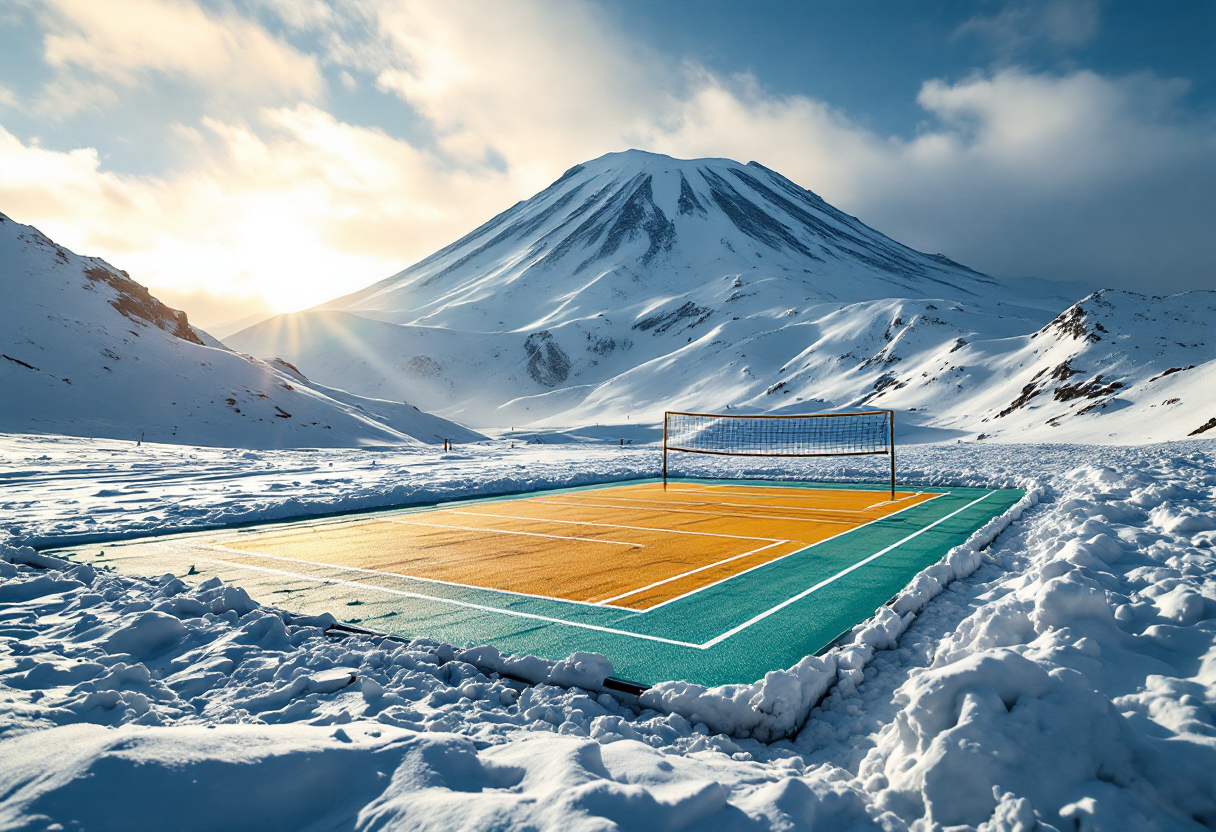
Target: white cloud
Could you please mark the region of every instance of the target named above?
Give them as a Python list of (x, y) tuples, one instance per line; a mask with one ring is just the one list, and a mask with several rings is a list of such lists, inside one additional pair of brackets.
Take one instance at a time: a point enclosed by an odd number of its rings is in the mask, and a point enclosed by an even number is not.
[(597, 7), (584, 3), (515, 2), (508, 4), (477, 4), (460, 0), (440, 4), (409, 0), (402, 2), (367, 2), (363, 7), (371, 19), (376, 42), (373, 49), (348, 43), (346, 54), (360, 54), (364, 69), (376, 75), (379, 87), (398, 96), (432, 125), (438, 146), (454, 163), (471, 166), (505, 159), (516, 178), (538, 188), (547, 183), (554, 169), (644, 141), (672, 110), (686, 74), (649, 49), (625, 37)]
[[(184, 80), (198, 86), (213, 100), (313, 99), (320, 95), (324, 85), (314, 58), (301, 52), (252, 21), (229, 10), (210, 13), (195, 3), (164, 0), (50, 0), (41, 7), (48, 32), (43, 39), (45, 61), (59, 73), (47, 88), (47, 111), (62, 114), (112, 103), (113, 89), (148, 85), (155, 79)], [(97, 102), (97, 90), (110, 90), (112, 100)]]
[(254, 4), (262, 6), (272, 12), (290, 28), (297, 30), (315, 30), (334, 23), (335, 17), (332, 7), (322, 0), (253, 0)]
[[(635, 145), (679, 156), (725, 156), (763, 161), (904, 242), (938, 250), (989, 271), (1171, 288), (1197, 285), (1216, 259), (1207, 235), (1194, 235), (1194, 217), (1211, 211), (1200, 184), (1216, 177), (1210, 151), (1214, 125), (1180, 123), (1175, 112), (1186, 84), (1143, 75), (1113, 79), (1085, 71), (1053, 76), (1011, 68), (954, 82), (929, 80), (917, 99), (930, 118), (921, 133), (908, 139), (878, 135), (827, 104), (800, 95), (773, 96), (748, 76), (722, 78), (695, 65), (675, 63), (637, 43), (590, 5), (533, 2), (474, 9), (463, 4), (388, 3), (364, 0), (357, 6), (376, 37), (359, 49), (350, 41), (331, 58), (356, 61), (428, 120), (435, 131), (437, 149), (452, 163), (476, 171), (500, 161), (522, 199), (573, 163)], [(1023, 41), (1039, 37), (1063, 45), (1085, 42), (1098, 31), (1098, 9), (1090, 0), (1012, 4), (989, 22), (992, 34), (1004, 27)]]
[(378, 131), (344, 124), (310, 105), (264, 111), (257, 127), (206, 120), (205, 134), (179, 127), (178, 132), (200, 144), (194, 167), (166, 177), (122, 175), (106, 170), (94, 148), (60, 152), (25, 143), (0, 127), (0, 204), (13, 219), (34, 225), (77, 252), (103, 256), (153, 288), (164, 287), (173, 295), (188, 298), (191, 292), (232, 295), (236, 312), (244, 295), (261, 295), (278, 311), (304, 308), (382, 278), (487, 219), (509, 197), (505, 177), (446, 170), (432, 157)]
[(655, 138), (666, 153), (757, 158), (901, 242), (950, 256), (973, 267), (1005, 275), (1033, 274), (1054, 279), (1078, 279), (1159, 292), (1211, 286), (1216, 244), (1200, 227), (1213, 214), (1216, 162), (1209, 151), (1216, 131), (1211, 123), (1179, 124), (1171, 114), (1186, 85), (1145, 76), (1111, 79), (1085, 71), (1057, 77), (1007, 70), (954, 83), (925, 82), (917, 101), (940, 122), (910, 140), (881, 137), (821, 103), (800, 96), (773, 97), (745, 82), (732, 88), (710, 81), (684, 104), (684, 120), (678, 128)]

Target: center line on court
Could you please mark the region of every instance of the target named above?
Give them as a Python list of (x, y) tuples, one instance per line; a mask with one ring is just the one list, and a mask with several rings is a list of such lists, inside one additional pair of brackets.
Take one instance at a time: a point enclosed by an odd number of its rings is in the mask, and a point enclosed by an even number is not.
[[(641, 510), (636, 504), (647, 506), (656, 511), (680, 511), (670, 506), (679, 505), (706, 508), (722, 507), (742, 509), (762, 509), (767, 508), (791, 511), (841, 514), (851, 515), (862, 514), (873, 509), (916, 497), (919, 493), (894, 501), (884, 500), (859, 509), (845, 509), (815, 506), (805, 506), (778, 504), (770, 502), (757, 504), (747, 503), (741, 504), (703, 499), (699, 500), (669, 500), (634, 497), (602, 496), (598, 498), (636, 505), (624, 507)], [(604, 507), (613, 507), (619, 508), (623, 506), (604, 506), (600, 504), (588, 502), (579, 495), (561, 495), (559, 499), (550, 500), (551, 503), (575, 506)], [(755, 515), (767, 517), (772, 515)]]
[(801, 522), (847, 524), (855, 521), (817, 517), (790, 517), (774, 515), (744, 513), (740, 512), (708, 511), (689, 509), (680, 509), (659, 505), (644, 509), (635, 505), (620, 505), (589, 503), (584, 501), (564, 502), (534, 498), (537, 503), (561, 506), (580, 506), (611, 509), (621, 511), (642, 511), (646, 510), (662, 513), (673, 513), (692, 514), (715, 517), (733, 517), (751, 520), (787, 520)]

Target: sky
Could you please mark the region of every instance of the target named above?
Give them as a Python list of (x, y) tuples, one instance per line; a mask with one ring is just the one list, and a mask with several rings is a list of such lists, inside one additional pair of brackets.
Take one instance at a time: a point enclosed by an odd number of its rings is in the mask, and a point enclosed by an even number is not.
[(1216, 8), (1209, 0), (1130, 2), (1091, 0), (1016, 0), (1012, 2), (726, 2), (722, 0), (574, 0), (494, 2), (375, 0), (0, 0), (0, 211), (82, 254), (102, 256), (204, 326), (306, 308), (389, 276), (541, 189), (574, 164), (631, 146), (684, 158), (719, 157), (762, 162), (898, 241), (1010, 280), (1030, 276), (1160, 294), (1216, 286)]

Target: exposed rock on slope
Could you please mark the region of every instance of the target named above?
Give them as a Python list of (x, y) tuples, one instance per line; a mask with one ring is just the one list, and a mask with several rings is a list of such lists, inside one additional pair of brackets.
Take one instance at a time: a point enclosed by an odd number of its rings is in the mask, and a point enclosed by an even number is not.
[(371, 400), (311, 383), (302, 374), (233, 352), (189, 323), (185, 313), (167, 307), (129, 276), (101, 260), (76, 256), (30, 227), (0, 216), (0, 431), (63, 434), (234, 447), (318, 447), (476, 440), (480, 435), (397, 402)]

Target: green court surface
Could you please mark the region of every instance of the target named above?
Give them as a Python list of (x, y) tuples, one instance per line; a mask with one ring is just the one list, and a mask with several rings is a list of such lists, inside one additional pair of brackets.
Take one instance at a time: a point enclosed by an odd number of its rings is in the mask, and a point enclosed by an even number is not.
[[(459, 645), (489, 644), (510, 655), (529, 653), (556, 661), (578, 650), (603, 654), (612, 661), (615, 677), (646, 685), (668, 680), (683, 680), (709, 686), (753, 682), (771, 670), (785, 668), (823, 649), (898, 594), (914, 576), (1024, 496), (1022, 490), (900, 488), (924, 500), (642, 610), (493, 589), (311, 559), (241, 551), (240, 541), (285, 532), (332, 529), (338, 523), (412, 520), (421, 512), (471, 510), (491, 504), (619, 489), (618, 483), (587, 489), (559, 489), (522, 495), (361, 514), (356, 518), (334, 518), (160, 537), (62, 549), (57, 555), (134, 574), (187, 576), (192, 581), (214, 576), (241, 586), (260, 603), (303, 614), (332, 613), (338, 620), (380, 632), (407, 637), (426, 637)], [(888, 487), (735, 481), (734, 486), (868, 490), (880, 496)], [(525, 530), (502, 534), (554, 537)], [(577, 521), (547, 520), (575, 525)]]

